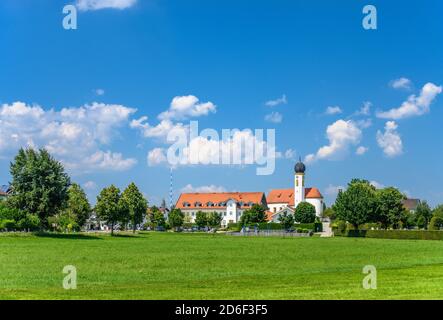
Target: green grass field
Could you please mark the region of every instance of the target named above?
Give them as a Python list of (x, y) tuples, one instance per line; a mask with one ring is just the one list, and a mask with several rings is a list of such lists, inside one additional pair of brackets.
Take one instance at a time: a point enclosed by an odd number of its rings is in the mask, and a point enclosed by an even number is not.
[[(157, 233), (145, 233), (132, 236), (117, 237), (103, 236), (82, 236), (72, 237), (60, 235), (44, 236), (22, 236), (0, 235), (0, 299), (403, 299), (443, 299), (443, 241), (424, 241), (344, 238), (249, 238), (220, 235)], [(363, 290), (362, 285), (363, 275), (362, 268), (366, 265), (376, 265), (378, 273), (378, 290)], [(65, 291), (62, 286), (63, 275), (62, 270), (65, 265), (75, 265), (78, 273), (78, 289)]]

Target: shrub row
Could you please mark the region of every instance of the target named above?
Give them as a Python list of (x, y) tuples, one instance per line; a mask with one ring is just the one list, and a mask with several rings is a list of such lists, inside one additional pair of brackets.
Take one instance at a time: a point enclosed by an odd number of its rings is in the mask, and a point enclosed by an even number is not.
[[(322, 230), (322, 223), (317, 222), (315, 223), (306, 223), (294, 224), (293, 227), (294, 230), (305, 230), (317, 232), (321, 232)], [(272, 222), (268, 223), (264, 222), (265, 223), (259, 223), (258, 226), (259, 230), (265, 231), (268, 230), (282, 230), (283, 228), (281, 224), (279, 223)], [(241, 230), (242, 226), (240, 223), (229, 223), (228, 226), (228, 230), (233, 231), (237, 231), (237, 232)], [(248, 224), (246, 226), (253, 230), (257, 224)]]
[(443, 231), (414, 230), (346, 230), (348, 231), (340, 232), (336, 231), (335, 235), (339, 236), (354, 237), (377, 238), (390, 239), (401, 239), (424, 240), (443, 240)]

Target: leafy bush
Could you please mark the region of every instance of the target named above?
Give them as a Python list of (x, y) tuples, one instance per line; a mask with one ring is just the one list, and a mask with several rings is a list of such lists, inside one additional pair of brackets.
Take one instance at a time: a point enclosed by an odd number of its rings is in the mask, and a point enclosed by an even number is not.
[(39, 229), (40, 224), (40, 220), (37, 216), (29, 214), (26, 214), (25, 218), (21, 219), (18, 223), (18, 227), (20, 230), (29, 231), (35, 231)]
[(17, 226), (17, 225), (15, 221), (11, 219), (5, 219), (0, 221), (0, 230), (11, 231), (15, 230)]

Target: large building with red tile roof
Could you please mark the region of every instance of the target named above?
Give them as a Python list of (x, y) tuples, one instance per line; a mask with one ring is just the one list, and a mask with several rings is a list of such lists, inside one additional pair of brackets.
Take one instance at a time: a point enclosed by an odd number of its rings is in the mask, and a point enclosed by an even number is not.
[(190, 221), (194, 223), (198, 211), (209, 212), (216, 212), (222, 214), (222, 226), (226, 226), (229, 223), (235, 223), (239, 222), (241, 216), (244, 211), (250, 208), (255, 204), (259, 204), (268, 209), (267, 210), (268, 221), (278, 221), (278, 215), (287, 210), (293, 212), (294, 208), (300, 203), (305, 201), (312, 204), (316, 209), (317, 216), (322, 216), (324, 205), (323, 196), (317, 188), (305, 188), (305, 166), (300, 160), (295, 167), (295, 177), (294, 188), (288, 189), (277, 189), (271, 190), (267, 197), (263, 192), (231, 192), (209, 193), (182, 193), (176, 203), (176, 208), (181, 209)]
[(259, 204), (267, 208), (266, 197), (263, 192), (221, 192), (219, 193), (184, 193), (180, 195), (175, 207), (182, 210), (191, 222), (195, 222), (196, 215), (198, 211), (207, 212), (216, 212), (222, 214), (222, 226), (225, 226), (229, 223), (235, 223), (239, 221), (241, 216), (244, 211), (250, 208), (255, 204)]

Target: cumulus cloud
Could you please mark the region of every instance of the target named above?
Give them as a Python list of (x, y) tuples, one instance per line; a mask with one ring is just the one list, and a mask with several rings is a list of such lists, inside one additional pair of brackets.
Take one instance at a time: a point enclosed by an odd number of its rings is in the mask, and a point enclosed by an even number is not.
[(190, 184), (187, 185), (181, 189), (181, 193), (217, 193), (226, 192), (226, 190), (225, 188), (221, 186), (211, 185), (206, 186), (194, 187)]
[(332, 124), (328, 126), (326, 133), (327, 139), (329, 140), (329, 144), (320, 148), (316, 154), (311, 154), (305, 157), (305, 161), (308, 163), (318, 160), (327, 159), (332, 160), (336, 160), (341, 159), (348, 153), (350, 145), (357, 145), (360, 141), (362, 136), (362, 132), (356, 123), (351, 120), (346, 121), (341, 119)]
[(119, 9), (121, 10), (129, 8), (136, 4), (137, 0), (77, 0), (76, 5), (79, 10), (86, 11), (92, 10), (111, 9)]
[(166, 154), (166, 150), (163, 148), (156, 148), (154, 149), (149, 151), (147, 156), (147, 160), (148, 166), (156, 166), (164, 164), (167, 164), (168, 162)]
[[(121, 170), (122, 166), (115, 161), (105, 161), (100, 166), (86, 160), (98, 152), (103, 145), (109, 145), (116, 136), (119, 128), (128, 123), (128, 119), (137, 110), (120, 105), (94, 103), (76, 108), (64, 108), (60, 111), (50, 110), (45, 110), (39, 105), (28, 105), (22, 102), (15, 102), (11, 104), (3, 104), (0, 109), (0, 155), (9, 156), (17, 151), (21, 147), (44, 147), (52, 154), (70, 167), (82, 170), (87, 170), (89, 164), (93, 168), (98, 168), (114, 170)], [(103, 155), (103, 160), (113, 159), (118, 160), (132, 160), (125, 162), (127, 168), (129, 163), (134, 164), (134, 159), (124, 159), (120, 156), (107, 152), (107, 158)]]
[(273, 112), (271, 113), (266, 115), (265, 117), (265, 121), (273, 123), (281, 123), (283, 119), (283, 117), (281, 113), (277, 112)]
[(379, 146), (387, 157), (394, 157), (399, 155), (403, 153), (403, 146), (401, 137), (397, 131), (398, 125), (393, 121), (388, 121), (385, 125), (385, 130), (383, 133), (379, 130), (376, 136), (377, 142)]
[(367, 148), (369, 147), (359, 146), (356, 151), (356, 154), (359, 155), (363, 155), (368, 152), (369, 148)]
[(328, 115), (334, 115), (341, 114), (343, 112), (341, 108), (338, 106), (328, 106), (326, 109), (325, 114)]
[(204, 165), (234, 165), (263, 164), (270, 159), (276, 159), (278, 154), (275, 152), (275, 148), (267, 142), (254, 135), (251, 130), (235, 130), (228, 139), (217, 140), (202, 136), (195, 137), (186, 144), (177, 148), (173, 145), (168, 148), (157, 148), (149, 151), (147, 158), (149, 166), (165, 165), (169, 165), (173, 167), (181, 166)]
[(162, 113), (157, 117), (161, 120), (181, 120), (190, 118), (195, 117), (205, 116), (211, 113), (216, 113), (216, 106), (211, 102), (199, 103), (199, 99), (191, 94), (187, 96), (180, 96), (174, 97), (172, 101), (168, 110)]
[(266, 102), (265, 103), (266, 106), (271, 107), (275, 107), (279, 105), (286, 104), (288, 103), (286, 95), (283, 95), (283, 96), (274, 100), (270, 100)]
[(430, 106), (433, 101), (442, 91), (442, 86), (438, 86), (432, 83), (428, 83), (423, 86), (419, 96), (413, 95), (409, 96), (407, 100), (403, 102), (401, 106), (397, 108), (390, 109), (389, 111), (381, 112), (377, 112), (377, 117), (385, 119), (392, 119), (396, 120), (416, 116), (420, 116), (425, 114), (430, 111)]
[(389, 83), (390, 86), (395, 89), (411, 89), (412, 84), (411, 80), (408, 79), (404, 77), (401, 77), (401, 78), (393, 80)]
[(181, 123), (174, 123), (169, 120), (163, 120), (155, 126), (150, 125), (147, 121), (148, 121), (148, 117), (144, 116), (140, 118), (132, 120), (129, 126), (134, 129), (139, 129), (145, 138), (159, 138), (165, 140), (170, 132), (172, 133), (179, 130), (184, 130), (188, 131), (189, 127), (184, 125)]

